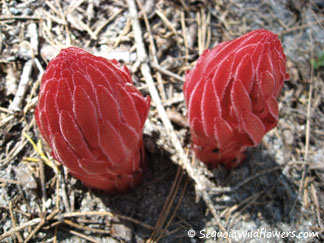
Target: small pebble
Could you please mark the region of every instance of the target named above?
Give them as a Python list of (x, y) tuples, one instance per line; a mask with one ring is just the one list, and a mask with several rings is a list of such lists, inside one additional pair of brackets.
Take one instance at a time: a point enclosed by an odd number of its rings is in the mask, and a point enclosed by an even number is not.
[(45, 203), (45, 207), (47, 208), (51, 208), (50, 207), (52, 203), (52, 200), (49, 198)]
[(130, 242), (132, 238), (132, 232), (130, 228), (124, 224), (120, 223), (113, 223), (111, 227), (111, 236), (115, 238), (122, 239), (120, 240), (125, 240), (126, 242)]
[(292, 131), (290, 129), (287, 129), (283, 130), (283, 137), (285, 144), (290, 145), (292, 145), (294, 142), (294, 137)]
[(27, 206), (28, 205), (24, 204), (22, 206), (21, 204), (20, 210), (24, 212), (27, 212)]
[(32, 15), (33, 12), (31, 8), (25, 8), (23, 11), (23, 15)]
[(14, 15), (18, 15), (22, 13), (23, 12), (19, 9), (12, 7), (9, 8), (10, 13)]

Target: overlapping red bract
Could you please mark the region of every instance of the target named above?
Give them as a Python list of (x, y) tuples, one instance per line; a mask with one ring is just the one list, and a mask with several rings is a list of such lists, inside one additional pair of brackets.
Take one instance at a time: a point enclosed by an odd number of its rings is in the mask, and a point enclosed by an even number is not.
[(278, 106), (276, 98), (282, 89), (283, 82), (290, 77), (286, 72), (286, 59), (278, 36), (269, 31), (260, 29), (250, 32), (234, 40), (220, 43), (211, 50), (205, 50), (198, 60), (194, 68), (187, 74), (183, 90), (187, 107), (193, 146), (197, 158), (214, 167), (221, 163), (230, 168), (236, 166), (244, 157), (244, 150), (250, 146), (255, 146), (261, 142), (263, 136), (270, 130), (275, 127), (278, 121)]
[(69, 169), (70, 173), (90, 187), (101, 189), (110, 192), (120, 192), (131, 188), (139, 182), (143, 174), (142, 130), (149, 111), (150, 97), (144, 98), (140, 92), (133, 86), (130, 74), (126, 66), (120, 66), (116, 60), (110, 61), (104, 58), (95, 56), (81, 49), (72, 47), (61, 51), (59, 55), (50, 62), (42, 78), (38, 104), (35, 111), (36, 122), (44, 138), (51, 148), (55, 158)]

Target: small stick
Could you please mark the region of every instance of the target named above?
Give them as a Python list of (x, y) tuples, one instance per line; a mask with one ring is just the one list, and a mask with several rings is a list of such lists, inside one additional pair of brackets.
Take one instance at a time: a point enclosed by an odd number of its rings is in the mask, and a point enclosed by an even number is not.
[(79, 237), (84, 239), (90, 242), (97, 243), (102, 243), (86, 235), (73, 230), (68, 229), (61, 227), (59, 228), (70, 233), (74, 235), (79, 236)]
[(175, 216), (177, 211), (180, 206), (185, 192), (186, 192), (189, 181), (188, 177), (186, 177), (185, 182), (184, 188), (182, 190), (175, 208), (165, 227), (165, 230), (163, 230), (159, 233), (160, 237), (157, 241), (158, 242), (163, 235), (165, 231), (166, 233), (169, 226), (172, 222)]
[(256, 178), (269, 173), (280, 169), (284, 166), (287, 166), (285, 165), (281, 165), (275, 167), (263, 170), (247, 178), (241, 182), (239, 183), (234, 187), (233, 188), (229, 187), (224, 187), (220, 189), (216, 188), (211, 189), (211, 192), (217, 194), (231, 192), (237, 191), (238, 189)]
[(153, 62), (151, 65), (152, 67), (160, 72), (173, 78), (179, 81), (184, 82), (184, 78), (183, 78), (180, 76), (164, 68), (157, 64), (158, 63)]
[(60, 203), (60, 192), (59, 194), (60, 190), (60, 179), (58, 175), (59, 174), (54, 175), (56, 176), (56, 208), (61, 208), (59, 207)]
[(0, 178), (0, 182), (3, 183), (8, 184), (6, 183), (13, 184), (20, 184), (22, 183), (16, 180), (12, 180), (8, 179)]
[(205, 186), (201, 183), (201, 179), (202, 175), (200, 175), (192, 168), (189, 160), (186, 155), (178, 138), (170, 121), (164, 108), (155, 86), (151, 73), (150, 68), (146, 60), (148, 60), (142, 36), (142, 32), (138, 18), (137, 8), (134, 0), (127, 0), (128, 5), (129, 9), (130, 18), (132, 18), (133, 31), (137, 49), (138, 58), (141, 63), (141, 71), (144, 77), (146, 82), (153, 101), (156, 105), (157, 110), (171, 142), (176, 150), (180, 158), (180, 162), (173, 161), (182, 166), (186, 170), (188, 174), (195, 182), (197, 191), (201, 192), (203, 198), (215, 219), (221, 231), (226, 232), (225, 228), (221, 225), (220, 219), (214, 206), (206, 190)]
[(31, 59), (29, 59), (25, 64), (23, 69), (21, 77), (16, 94), (12, 102), (9, 106), (9, 110), (14, 111), (20, 111), (20, 106), (23, 100), (28, 87), (28, 84), (32, 70), (33, 65), (33, 60)]
[(149, 243), (158, 242), (157, 238), (158, 238), (161, 232), (162, 227), (165, 222), (170, 211), (176, 195), (179, 189), (179, 186), (182, 179), (183, 173), (179, 165), (178, 167), (177, 173), (176, 175), (167, 198), (166, 199), (162, 209), (160, 213), (160, 215), (155, 225), (154, 230), (151, 235), (147, 241)]
[(39, 38), (38, 33), (38, 31), (36, 23), (32, 23), (28, 25), (27, 30), (27, 36), (30, 37), (30, 44), (32, 52), (32, 57), (30, 58), (34, 59), (35, 55), (39, 54), (38, 53), (38, 47), (39, 43), (38, 38)]
[(27, 227), (28, 227), (38, 224), (43, 219), (39, 218), (35, 218), (35, 219), (28, 221), (25, 223), (18, 225), (20, 226), (15, 227), (10, 230), (6, 232), (1, 235), (0, 236), (0, 241), (10, 236), (15, 233), (20, 231), (26, 228)]
[[(23, 215), (27, 217), (31, 217), (31, 214), (25, 212), (15, 208), (13, 208), (13, 212), (14, 211)], [(9, 207), (2, 205), (0, 205), (0, 208), (3, 208), (9, 210)]]
[(54, 233), (53, 243), (56, 243), (57, 241), (57, 240), (58, 226), (55, 226)]
[[(59, 9), (59, 7), (52, 5), (54, 4), (50, 1), (45, 1), (45, 4), (58, 16), (62, 15), (61, 14), (58, 9)], [(63, 23), (63, 24), (67, 24), (65, 23), (67, 22)]]
[[(10, 217), (12, 222), (12, 226), (15, 227), (17, 226), (15, 218), (13, 213), (12, 206), (12, 201), (10, 201), (9, 204), (9, 209)], [(16, 235), (18, 239), (18, 242), (23, 242), (23, 239), (19, 231), (15, 233), (17, 234)]]
[(43, 19), (39, 17), (27, 16), (6, 16), (2, 15), (1, 17), (0, 15), (0, 21), (11, 20), (20, 20), (24, 21), (25, 20), (30, 20), (39, 21)]
[(45, 204), (47, 199), (46, 196), (46, 192), (45, 177), (43, 161), (40, 159), (38, 159), (38, 163), (40, 172), (41, 191), (42, 195), (42, 211), (44, 212), (46, 211), (46, 207)]
[(299, 30), (301, 30), (309, 27), (315, 25), (320, 24), (324, 22), (324, 19), (321, 19), (316, 21), (305, 23), (307, 24), (298, 25), (300, 26), (295, 26), (291, 28), (284, 30), (278, 33), (279, 36), (282, 36), (294, 31)]
[(63, 201), (63, 203), (67, 212), (71, 212), (71, 208), (66, 191), (65, 182), (63, 178), (62, 173), (59, 174), (59, 179), (61, 186), (61, 193)]
[(27, 30), (27, 34), (30, 38), (30, 46), (32, 54), (31, 55), (28, 60), (25, 64), (22, 72), (21, 77), (17, 91), (13, 101), (12, 102), (9, 107), (9, 110), (14, 111), (21, 111), (20, 106), (23, 100), (28, 87), (28, 82), (29, 82), (32, 71), (33, 65), (33, 60), (36, 53), (37, 56), (38, 50), (38, 36), (37, 27), (36, 23), (30, 23), (28, 26)]
[(315, 205), (316, 214), (318, 223), (321, 228), (324, 228), (324, 226), (321, 220), (320, 207), (319, 201), (318, 200), (316, 188), (315, 189), (314, 183), (311, 183), (311, 191), (313, 199), (313, 201)]
[(185, 60), (187, 63), (189, 55), (189, 51), (187, 37), (187, 30), (185, 22), (185, 14), (182, 10), (181, 15), (181, 19), (182, 33), (184, 42), (185, 50)]
[(202, 27), (200, 12), (197, 12), (196, 19), (197, 24), (198, 28), (198, 34), (197, 32), (198, 40), (198, 51), (199, 55), (201, 55), (204, 49), (203, 47), (202, 34), (202, 29), (201, 25)]
[(70, 220), (66, 219), (63, 222), (68, 225), (75, 228), (94, 233), (104, 234), (108, 234), (111, 232), (108, 230), (93, 228), (83, 225), (81, 225)]
[(73, 217), (90, 216), (115, 217), (126, 220), (139, 225), (147, 229), (151, 230), (155, 229), (152, 226), (147, 224), (140, 221), (127, 216), (117, 214), (106, 211), (100, 212), (102, 211), (90, 211), (88, 212), (77, 212), (65, 213), (59, 217), (58, 218), (59, 220), (63, 218), (65, 218), (64, 219)]
[(167, 18), (160, 10), (157, 10), (155, 11), (156, 13), (166, 25), (172, 33), (176, 36), (178, 35), (177, 31), (176, 30), (172, 24)]
[(111, 16), (106, 20), (100, 23), (97, 27), (93, 32), (97, 37), (99, 33), (110, 23), (118, 16), (122, 15), (120, 14), (125, 10), (121, 9), (120, 9)]
[(13, 112), (8, 109), (4, 107), (0, 107), (0, 112), (11, 114), (13, 114), (11, 113)]
[(38, 225), (34, 228), (34, 229), (28, 236), (24, 242), (25, 243), (26, 243), (30, 240), (32, 239), (32, 238), (40, 229), (45, 223), (45, 222), (50, 220), (54, 218), (59, 211), (60, 210), (56, 208), (56, 209), (49, 214), (46, 218), (42, 218)]
[[(152, 65), (159, 66), (159, 64), (157, 56), (157, 52), (155, 47), (153, 35), (151, 30), (149, 22), (145, 11), (143, 6), (142, 6), (141, 2), (137, 0), (137, 3), (143, 14), (144, 21), (149, 35), (150, 47), (152, 48), (150, 48), (153, 58), (152, 57), (153, 61)], [(160, 94), (162, 100), (164, 103), (167, 97), (165, 92), (161, 74), (160, 73), (156, 73), (157, 84)]]
[[(304, 189), (304, 182), (309, 168), (308, 159), (309, 147), (310, 127), (310, 122), (311, 116), (310, 118), (312, 106), (311, 104), (312, 100), (313, 82), (313, 78), (314, 70), (312, 66), (311, 65), (310, 84), (308, 95), (307, 112), (306, 128), (305, 135), (305, 146), (304, 161), (305, 163), (303, 167), (302, 177), (300, 182), (299, 189), (299, 194), (301, 194)], [(313, 50), (313, 41), (311, 28), (309, 34), (311, 46), (310, 49), (310, 59), (313, 60), (314, 53)], [(297, 199), (296, 199), (290, 212), (289, 215), (292, 213), (296, 205), (297, 201)]]
[(21, 151), (26, 145), (28, 142), (27, 140), (23, 140), (18, 143), (17, 142), (14, 148), (10, 150), (10, 152), (6, 154), (6, 158), (2, 160), (0, 160), (0, 165), (3, 166), (4, 166), (12, 161)]

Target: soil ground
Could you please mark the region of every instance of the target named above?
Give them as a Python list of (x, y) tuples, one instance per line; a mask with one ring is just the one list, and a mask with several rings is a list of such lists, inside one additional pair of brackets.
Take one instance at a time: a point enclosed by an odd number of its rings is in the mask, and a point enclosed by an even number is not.
[[(11, 1), (3, 0), (0, 4), (0, 167), (0, 242), (9, 242), (239, 242), (319, 242), (324, 240), (324, 47), (324, 4), (322, 0), (298, 1), (286, 0), (254, 1), (222, 0), (218, 1), (196, 0), (149, 0), (136, 2), (136, 9), (148, 58), (145, 64), (139, 62), (134, 38), (133, 23), (128, 4), (135, 1), (100, 0), (82, 1)], [(43, 140), (36, 126), (33, 114), (36, 105), (41, 76), (49, 61), (58, 54), (59, 50), (69, 46), (80, 47), (96, 55), (118, 60), (129, 67), (136, 87), (145, 95), (151, 95), (147, 78), (141, 71), (141, 65), (148, 65), (167, 117), (157, 110), (158, 105), (153, 98), (148, 120), (144, 129), (144, 139), (148, 168), (143, 183), (132, 192), (120, 195), (108, 195), (85, 187), (61, 166), (55, 167), (49, 148)], [(222, 167), (210, 170), (193, 158), (182, 90), (185, 72), (191, 69), (204, 49), (211, 48), (220, 42), (233, 39), (249, 31), (260, 28), (268, 29), (279, 35), (287, 58), (287, 68), (291, 78), (285, 83), (279, 98), (280, 119), (277, 127), (265, 136), (261, 145), (247, 150), (247, 160), (231, 172)], [(292, 232), (286, 237), (235, 237), (234, 232)], [(214, 237), (215, 232), (232, 233), (231, 238)], [(166, 120), (173, 124), (173, 131), (166, 130)], [(196, 236), (188, 237), (188, 230), (194, 230)], [(178, 140), (181, 148), (176, 146)]]

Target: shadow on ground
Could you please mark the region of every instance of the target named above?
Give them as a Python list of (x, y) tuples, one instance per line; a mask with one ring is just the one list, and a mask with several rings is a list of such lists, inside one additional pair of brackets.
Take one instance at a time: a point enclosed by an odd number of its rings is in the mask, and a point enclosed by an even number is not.
[[(259, 147), (249, 151), (246, 161), (237, 168), (229, 171), (221, 167), (211, 170), (213, 176), (209, 179), (216, 185), (208, 189), (215, 207), (221, 215), (221, 223), (229, 231), (233, 229), (255, 229), (267, 226), (274, 226), (273, 230), (278, 229), (279, 223), (297, 223), (301, 205), (297, 201), (298, 190), (284, 174), (282, 169), (263, 147)], [(133, 222), (127, 219), (98, 217), (98, 225), (107, 224), (111, 232), (107, 237), (111, 236), (115, 239), (128, 242), (143, 242), (151, 236), (153, 229), (144, 225), (155, 226), (165, 205), (168, 200), (168, 196), (177, 177), (178, 168), (170, 159), (170, 154), (166, 151), (159, 148), (154, 153), (146, 152), (148, 167), (143, 183), (133, 191), (122, 195), (108, 195), (98, 191), (86, 189), (79, 181), (73, 186), (81, 192), (76, 195), (75, 210), (86, 211), (98, 211), (103, 209), (117, 215), (122, 215), (143, 223)], [(193, 182), (184, 173), (170, 210), (167, 214), (161, 231), (166, 230), (159, 242), (201, 242), (205, 240), (201, 238), (200, 230), (220, 230), (201, 198), (196, 204), (196, 196)], [(188, 234), (188, 229), (195, 229), (196, 237), (189, 239)], [(176, 209), (182, 190), (186, 190), (178, 208)], [(197, 169), (205, 169), (200, 164)], [(189, 181), (186, 188), (186, 179)]]

